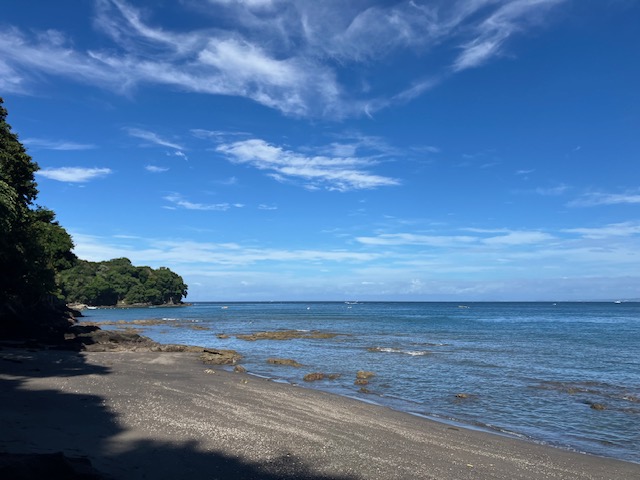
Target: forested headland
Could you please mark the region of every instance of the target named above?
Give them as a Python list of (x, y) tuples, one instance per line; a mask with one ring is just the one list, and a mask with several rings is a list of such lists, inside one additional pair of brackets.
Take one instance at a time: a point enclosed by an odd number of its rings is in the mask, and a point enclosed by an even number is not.
[(163, 304), (172, 305), (181, 303), (181, 299), (187, 295), (187, 286), (181, 277), (166, 267), (155, 269), (145, 266), (137, 267), (132, 265), (130, 260), (126, 258), (120, 258), (101, 262), (91, 262), (77, 259), (74, 266), (59, 272), (58, 279), (62, 294), (68, 303), (77, 303), (98, 306), (111, 306), (119, 304), (144, 304), (159, 305)]
[(73, 239), (56, 219), (53, 211), (36, 203), (38, 191), (34, 173), (39, 169), (7, 122), (7, 111), (0, 96), (0, 336), (16, 332), (53, 329), (68, 325), (66, 303), (77, 302), (93, 305), (140, 304), (179, 304), (187, 294), (187, 286), (181, 277), (167, 268), (136, 267), (127, 259), (123, 258), (102, 262), (90, 262), (79, 259), (73, 252)]

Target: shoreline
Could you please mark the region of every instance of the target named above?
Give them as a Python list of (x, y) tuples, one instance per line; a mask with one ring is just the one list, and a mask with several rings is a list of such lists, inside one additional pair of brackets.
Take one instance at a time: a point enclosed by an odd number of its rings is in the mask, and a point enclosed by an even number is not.
[[(521, 413), (529, 423), (502, 423), (496, 421), (495, 410), (493, 418), (482, 415), (492, 412), (490, 404), (488, 410), (481, 410), (477, 408), (471, 412), (474, 416), (469, 415), (469, 410), (476, 405), (476, 397), (489, 398), (494, 394), (491, 383), (482, 383), (472, 388), (453, 388), (438, 397), (435, 401), (449, 400), (443, 411), (441, 404), (425, 402), (421, 403), (396, 395), (382, 383), (382, 388), (376, 388), (381, 384), (374, 379), (371, 384), (359, 389), (359, 384), (355, 384), (350, 380), (359, 368), (370, 368), (383, 376), (384, 370), (378, 370), (376, 365), (361, 362), (342, 368), (341, 360), (336, 358), (331, 365), (325, 364), (319, 367), (313, 362), (306, 362), (303, 355), (287, 352), (288, 347), (273, 341), (273, 351), (270, 343), (259, 343), (258, 353), (245, 343), (236, 341), (232, 344), (225, 343), (229, 337), (245, 340), (245, 337), (267, 338), (263, 333), (275, 333), (290, 332), (288, 329), (262, 332), (256, 327), (249, 336), (243, 329), (242, 334), (233, 331), (219, 330), (231, 335), (215, 335), (226, 340), (208, 343), (209, 348), (233, 348), (246, 357), (239, 361), (253, 375), (270, 379), (276, 382), (293, 384), (349, 397), (355, 397), (365, 402), (361, 397), (365, 397), (374, 403), (400, 411), (421, 416), (442, 423), (521, 439), (573, 452), (583, 453), (635, 463), (640, 463), (632, 443), (625, 445), (597, 441), (606, 438), (605, 434), (579, 437), (575, 430), (557, 428), (555, 423), (542, 418), (526, 418), (527, 410), (523, 408)], [(156, 324), (170, 324), (177, 327), (182, 327), (181, 318), (165, 319), (158, 320), (155, 316), (153, 320), (146, 319), (130, 321), (122, 320), (117, 322), (99, 321), (92, 324), (113, 331), (122, 331), (124, 326), (130, 326), (135, 328), (124, 330), (152, 336), (157, 342), (176, 342), (187, 345), (202, 345), (203, 337), (187, 334), (183, 337), (157, 335)], [(268, 357), (285, 357), (289, 354), (294, 358), (308, 365), (303, 369), (285, 369), (268, 365)], [(593, 403), (601, 399), (591, 398), (574, 400), (578, 395), (571, 394), (570, 398), (578, 409), (578, 413), (582, 414)], [(324, 372), (325, 380), (316, 382), (304, 381), (303, 374), (315, 371)], [(542, 423), (548, 430), (535, 430), (538, 421), (548, 423)], [(591, 413), (597, 423), (604, 414), (599, 413)], [(326, 380), (330, 375), (339, 375), (343, 378)], [(185, 328), (208, 330), (201, 327), (193, 327), (188, 323)], [(484, 389), (480, 395), (474, 395), (476, 388)], [(202, 332), (211, 335), (217, 331), (212, 329), (211, 333)], [(504, 403), (517, 405), (510, 400)], [(608, 410), (616, 411), (610, 404)], [(456, 415), (461, 410), (463, 415)], [(309, 330), (298, 330), (305, 333)], [(617, 445), (623, 446), (616, 450)]]
[(0, 395), (0, 451), (12, 453), (41, 453), (63, 451), (65, 455), (87, 457), (97, 471), (111, 478), (220, 478), (349, 479), (428, 478), (439, 479), (490, 478), (519, 479), (540, 478), (603, 479), (640, 477), (640, 464), (583, 454), (491, 432), (462, 428), (356, 399), (203, 365), (193, 353), (141, 352), (73, 352), (52, 350), (1, 348), (0, 353), (2, 388)]

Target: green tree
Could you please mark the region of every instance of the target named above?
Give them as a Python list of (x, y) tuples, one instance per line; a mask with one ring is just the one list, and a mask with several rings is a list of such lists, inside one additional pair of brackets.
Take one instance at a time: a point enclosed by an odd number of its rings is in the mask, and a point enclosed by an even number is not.
[(142, 304), (179, 304), (187, 294), (187, 286), (181, 277), (166, 267), (154, 269), (147, 266), (135, 267), (126, 257), (102, 262), (90, 262), (79, 260), (73, 267), (58, 274), (58, 281), (62, 289), (63, 294), (69, 303), (83, 303), (91, 305)]
[(50, 309), (53, 298), (58, 291), (55, 280), (56, 269), (69, 267), (76, 260), (71, 250), (73, 246), (71, 238), (67, 233), (55, 220), (55, 215), (52, 211), (33, 205), (38, 193), (34, 175), (39, 167), (31, 158), (6, 120), (7, 112), (0, 97), (0, 229), (0, 320), (5, 321), (9, 316), (13, 320), (24, 317), (24, 312)]

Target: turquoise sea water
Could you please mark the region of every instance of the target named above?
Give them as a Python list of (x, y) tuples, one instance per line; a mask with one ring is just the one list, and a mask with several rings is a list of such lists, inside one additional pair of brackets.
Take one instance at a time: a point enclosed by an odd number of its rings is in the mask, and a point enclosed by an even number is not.
[[(179, 343), (233, 349), (244, 355), (242, 363), (250, 373), (376, 402), (393, 408), (457, 424), (499, 432), (578, 451), (640, 462), (640, 303), (468, 303), (463, 306), (451, 303), (293, 303), (201, 303), (179, 308), (105, 309), (85, 311), (85, 321), (165, 319), (167, 324), (145, 327), (142, 333), (162, 343)], [(260, 340), (251, 342), (234, 338), (240, 334), (283, 329), (316, 330), (341, 334), (331, 339)], [(362, 393), (354, 382), (357, 370), (368, 370), (377, 373), (366, 387), (370, 393)], [(301, 378), (308, 372), (341, 373), (339, 379), (305, 383)], [(265, 362), (268, 357), (292, 358), (305, 365), (299, 368), (270, 365)], [(604, 405), (604, 411), (591, 408), (593, 404)], [(218, 339), (220, 333), (231, 336), (227, 339)]]

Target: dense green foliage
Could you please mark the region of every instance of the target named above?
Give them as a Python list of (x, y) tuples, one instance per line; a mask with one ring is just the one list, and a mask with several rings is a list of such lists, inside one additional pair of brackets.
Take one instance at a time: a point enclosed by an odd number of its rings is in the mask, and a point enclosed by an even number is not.
[[(38, 168), (6, 121), (7, 112), (0, 97), (0, 332), (36, 330), (51, 327), (51, 323), (59, 319), (64, 302), (78, 301), (89, 304), (110, 305), (118, 303), (145, 303), (152, 304), (179, 303), (187, 293), (187, 287), (180, 276), (164, 267), (155, 270), (148, 267), (133, 267), (128, 259), (117, 259), (106, 262), (94, 263), (78, 260), (72, 251), (73, 245), (71, 237), (55, 219), (55, 212), (34, 204), (38, 191), (34, 175)], [(48, 319), (49, 325), (41, 324), (43, 318)]]
[(57, 276), (64, 295), (68, 302), (104, 306), (120, 304), (178, 304), (187, 294), (187, 287), (180, 276), (165, 267), (154, 269), (146, 266), (138, 267), (132, 265), (128, 258), (120, 258), (102, 262), (91, 262), (80, 260), (72, 268), (61, 271)]
[(55, 214), (51, 211), (33, 204), (38, 193), (34, 173), (39, 167), (30, 157), (6, 121), (7, 112), (0, 97), (0, 317), (7, 315), (15, 315), (23, 311), (52, 304), (58, 292), (55, 281), (55, 274), (58, 269), (70, 267), (77, 258), (71, 251), (73, 246), (71, 238), (55, 219)]

